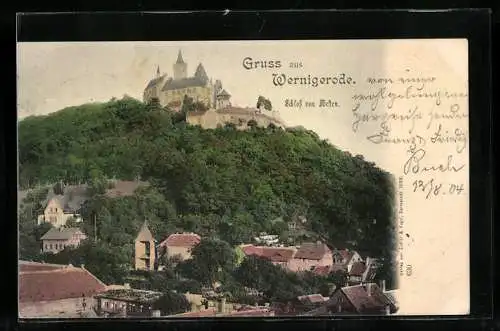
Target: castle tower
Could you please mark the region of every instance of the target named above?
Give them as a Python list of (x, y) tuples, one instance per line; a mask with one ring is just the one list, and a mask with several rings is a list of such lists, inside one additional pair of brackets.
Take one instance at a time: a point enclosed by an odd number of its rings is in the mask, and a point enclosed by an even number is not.
[(155, 266), (156, 252), (155, 241), (153, 236), (148, 227), (147, 221), (145, 221), (141, 228), (135, 241), (135, 270), (154, 270)]
[(230, 99), (231, 95), (226, 91), (223, 89), (222, 91), (217, 94), (217, 108), (222, 109), (220, 108), (225, 108), (231, 106)]
[(174, 80), (176, 80), (183, 79), (187, 77), (187, 64), (184, 62), (181, 51), (179, 49), (177, 60), (175, 64), (173, 66), (174, 76)]
[(206, 72), (202, 63), (199, 63), (195, 72), (195, 77), (201, 81), (205, 84), (207, 84), (209, 80), (208, 76)]

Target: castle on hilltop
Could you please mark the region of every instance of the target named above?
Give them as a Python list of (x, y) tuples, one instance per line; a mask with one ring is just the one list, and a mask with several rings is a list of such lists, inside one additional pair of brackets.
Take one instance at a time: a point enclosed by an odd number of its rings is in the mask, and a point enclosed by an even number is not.
[(231, 104), (231, 96), (222, 86), (222, 81), (209, 78), (202, 63), (199, 63), (192, 78), (187, 76), (187, 64), (184, 60), (180, 49), (176, 61), (173, 65), (173, 77), (161, 73), (158, 65), (155, 77), (148, 82), (143, 94), (143, 100), (147, 103), (154, 99), (158, 100), (161, 106), (180, 112), (185, 96), (191, 97), (194, 102), (202, 103), (207, 110), (197, 110), (186, 114), (186, 122), (192, 125), (199, 125), (206, 129), (219, 127), (231, 123), (241, 130), (253, 125), (266, 127), (271, 124), (284, 128), (282, 121), (278, 119), (276, 111), (267, 110), (262, 107), (257, 108), (243, 107), (236, 107)]

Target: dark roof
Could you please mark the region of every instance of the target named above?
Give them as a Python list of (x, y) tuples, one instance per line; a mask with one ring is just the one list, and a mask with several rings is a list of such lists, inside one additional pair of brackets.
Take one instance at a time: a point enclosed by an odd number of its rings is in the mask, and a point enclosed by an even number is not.
[(75, 234), (79, 232), (83, 232), (78, 228), (52, 228), (40, 238), (42, 239), (40, 240), (69, 240)]
[(347, 249), (344, 249), (340, 250), (336, 250), (333, 252), (333, 256), (338, 255), (340, 255), (343, 259), (344, 260), (342, 264), (347, 265), (351, 260), (356, 253), (356, 251)]
[(305, 243), (300, 246), (300, 247), (295, 256), (296, 259), (300, 259), (319, 260), (323, 258), (325, 254), (329, 253), (330, 251), (326, 244), (322, 243)]
[[(377, 284), (372, 283), (372, 284), (357, 285), (353, 286), (344, 287), (340, 289), (358, 312), (361, 313), (369, 312), (380, 311), (384, 310), (386, 306), (391, 306), (392, 302), (386, 297)], [(370, 291), (370, 296), (368, 292), (368, 291)]]
[(360, 262), (355, 262), (352, 266), (350, 271), (349, 274), (349, 275), (354, 276), (362, 276), (366, 269), (366, 267), (364, 263)]
[(176, 247), (184, 247), (191, 248), (199, 244), (201, 240), (200, 236), (194, 233), (176, 233), (178, 234), (173, 234), (171, 235), (166, 239), (162, 242), (160, 244), (161, 247), (165, 246)]
[(85, 269), (68, 266), (61, 266), (61, 268), (54, 268), (53, 270), (23, 271), (19, 272), (19, 302), (33, 302), (58, 300), (82, 297), (82, 295), (88, 297), (102, 292), (106, 290), (106, 285)]
[(161, 82), (166, 75), (163, 75), (159, 77), (156, 77), (150, 80), (146, 87), (146, 89), (153, 88), (151, 87), (156, 87), (157, 84), (161, 83)]
[(208, 81), (208, 76), (206, 72), (202, 63), (199, 63), (195, 72), (195, 77), (198, 78), (203, 81), (206, 82)]
[(299, 296), (298, 299), (302, 304), (306, 304), (307, 305), (323, 303), (325, 302), (325, 298), (320, 294), (310, 294), (312, 295), (307, 295)]
[(125, 196), (132, 196), (136, 190), (140, 187), (149, 186), (149, 182), (137, 181), (116, 181), (113, 183), (114, 187), (110, 189), (107, 190), (105, 195), (108, 197), (113, 198)]
[(45, 207), (50, 200), (54, 199), (58, 201), (66, 212), (75, 212), (79, 210), (83, 204), (88, 198), (87, 190), (89, 185), (83, 184), (81, 185), (72, 185), (64, 186), (63, 195), (59, 195), (55, 194), (52, 188), (49, 189), (46, 199), (41, 203)]
[(168, 79), (162, 89), (162, 91), (164, 91), (180, 89), (192, 87), (201, 87), (205, 86), (207, 82), (202, 79), (198, 77), (189, 77), (187, 78), (179, 79), (175, 80), (171, 78)]

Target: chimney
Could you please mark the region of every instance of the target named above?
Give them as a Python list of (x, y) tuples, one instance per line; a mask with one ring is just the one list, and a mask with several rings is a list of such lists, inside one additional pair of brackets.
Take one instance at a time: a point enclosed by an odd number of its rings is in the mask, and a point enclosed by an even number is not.
[(85, 264), (82, 263), (81, 266), (82, 269), (85, 269)]

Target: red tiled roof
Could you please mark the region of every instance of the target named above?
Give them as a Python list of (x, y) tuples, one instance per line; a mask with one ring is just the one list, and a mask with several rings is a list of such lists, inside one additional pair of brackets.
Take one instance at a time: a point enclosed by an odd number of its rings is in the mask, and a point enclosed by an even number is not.
[(19, 302), (33, 302), (57, 300), (82, 297), (82, 295), (88, 297), (105, 291), (107, 286), (85, 269), (72, 267), (59, 268), (55, 268), (51, 270), (43, 270), (33, 271), (34, 266), (31, 266), (31, 271), (21, 271), (19, 274)]
[(220, 315), (223, 317), (227, 317), (248, 316), (274, 316), (274, 311), (270, 310), (272, 309), (264, 308), (266, 309), (254, 309), (239, 311), (234, 311), (228, 314)]
[(252, 255), (256, 255), (267, 259), (273, 262), (287, 262), (292, 259), (295, 253), (295, 249), (291, 248), (274, 247), (258, 246), (249, 245), (241, 248), (246, 256)]
[(209, 308), (204, 310), (193, 312), (189, 312), (173, 315), (171, 316), (174, 317), (206, 317), (213, 316), (215, 317), (217, 312), (215, 308)]
[(317, 266), (313, 269), (313, 273), (317, 274), (318, 275), (327, 275), (332, 271), (332, 267), (330, 266)]
[(321, 260), (324, 256), (324, 255), (330, 252), (330, 249), (323, 243), (303, 243), (305, 244), (301, 245), (295, 256), (296, 259)]
[(24, 272), (43, 271), (52, 270), (65, 268), (69, 266), (66, 265), (50, 264), (34, 262), (23, 261), (19, 261), (19, 272)]
[(390, 300), (383, 294), (379, 287), (375, 284), (371, 284), (370, 295), (368, 295), (368, 285), (360, 285), (345, 287), (341, 289), (341, 290), (353, 305), (358, 312), (367, 312), (376, 310), (380, 310), (391, 304)]
[(170, 235), (167, 239), (160, 243), (161, 248), (162, 247), (166, 246), (175, 247), (186, 247), (191, 248), (197, 245), (201, 242), (201, 238), (199, 235), (192, 233), (177, 233), (179, 234), (174, 234)]
[(365, 271), (366, 267), (364, 263), (360, 262), (355, 262), (352, 266), (350, 271), (349, 274), (349, 275), (354, 276), (362, 276)]

